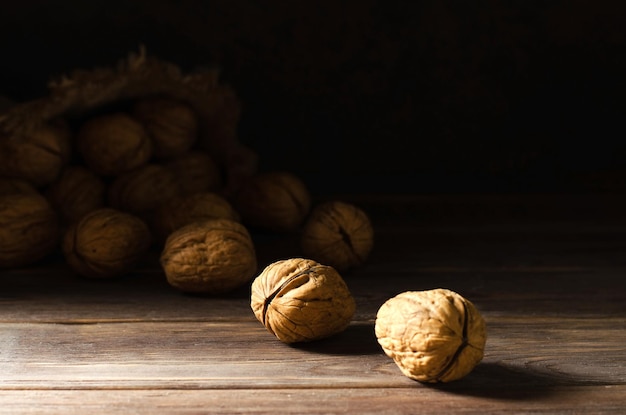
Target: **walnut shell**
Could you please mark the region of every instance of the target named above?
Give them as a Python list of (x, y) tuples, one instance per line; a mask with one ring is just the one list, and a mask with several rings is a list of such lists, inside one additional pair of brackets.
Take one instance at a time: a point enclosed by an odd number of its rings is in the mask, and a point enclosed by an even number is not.
[(58, 180), (51, 184), (46, 190), (45, 195), (57, 212), (58, 212), (63, 223), (68, 224), (77, 220), (85, 214), (104, 206), (105, 202), (105, 198), (106, 186), (103, 180), (90, 170), (82, 166), (76, 165), (67, 167), (63, 172)]
[(311, 196), (305, 184), (296, 176), (288, 172), (277, 172), (262, 173), (252, 177), (243, 183), (233, 199), (233, 204), (241, 215), (243, 222), (252, 227), (277, 232), (292, 232), (298, 229), (309, 212), (311, 204)]
[(56, 213), (49, 203), (42, 195), (35, 193), (18, 193), (0, 197), (0, 267), (6, 268), (15, 267), (20, 267), (32, 264), (42, 259), (53, 252), (59, 243), (60, 230)]
[(158, 159), (168, 159), (182, 155), (190, 149), (196, 140), (198, 133), (198, 117), (194, 110), (188, 105), (180, 101), (166, 98), (147, 98), (135, 102), (131, 114), (144, 125), (151, 139), (153, 147), (153, 156)]
[(158, 240), (165, 240), (173, 231), (191, 223), (214, 218), (223, 218), (236, 221), (240, 221), (240, 217), (228, 200), (216, 193), (208, 192), (202, 192), (189, 195), (176, 197), (165, 203), (156, 209), (152, 223), (153, 227), (153, 232)]
[(121, 112), (96, 116), (84, 122), (77, 133), (77, 144), (87, 166), (97, 174), (103, 176), (116, 176), (146, 164), (152, 156), (152, 143), (143, 125), (138, 121), (126, 114)]
[(71, 132), (66, 122), (61, 119), (57, 119), (33, 129), (29, 134), (21, 137), (14, 137), (0, 140), (0, 175), (10, 177), (18, 178), (28, 181), (38, 188), (42, 187), (56, 180), (64, 167), (69, 162), (71, 155)]
[(313, 341), (331, 336), (344, 330), (349, 324), (355, 312), (356, 307), (355, 302), (346, 284), (338, 272), (333, 268), (309, 259), (298, 258), (275, 261), (266, 267), (253, 281), (251, 291), (251, 307), (257, 319), (282, 342), (289, 343)]
[(148, 164), (123, 174), (114, 179), (109, 188), (107, 197), (108, 203), (111, 207), (144, 217), (169, 200), (180, 194), (180, 186), (178, 181), (169, 169), (159, 164)]
[(167, 239), (160, 258), (168, 283), (175, 288), (183, 292), (213, 295), (224, 294), (242, 286), (251, 280), (257, 270), (257, 261), (254, 246), (250, 235), (243, 225), (235, 221), (221, 218), (208, 220), (187, 225), (173, 232)]
[(471, 302), (460, 295), (447, 289), (435, 289), (424, 291), (407, 291), (388, 300), (378, 309), (375, 325), (375, 333), (379, 343), (386, 354), (393, 359), (404, 375), (421, 382), (448, 382), (462, 378), (472, 371), (477, 364), (482, 360), (486, 341), (486, 328), (485, 321)]
[(222, 187), (222, 174), (217, 164), (209, 154), (202, 151), (194, 150), (183, 155), (173, 159), (165, 163), (166, 167), (170, 169), (180, 182), (181, 190), (182, 194), (189, 194), (206, 191), (219, 191)]
[(308, 257), (329, 265), (340, 271), (344, 271), (361, 265), (368, 258), (373, 246), (374, 232), (369, 218), (364, 211), (355, 205), (339, 201), (329, 201), (315, 207), (304, 225), (301, 236), (301, 244), (304, 255)]
[(90, 278), (109, 278), (121, 276), (132, 271), (139, 259), (148, 251), (151, 241), (151, 236), (147, 225), (136, 216), (110, 208), (100, 208), (85, 215), (78, 221), (71, 225), (64, 235), (62, 249), (67, 262), (78, 274)]
[(16, 178), (4, 177), (0, 177), (0, 196), (29, 193), (32, 194), (40, 194), (39, 190), (38, 190), (29, 182), (25, 180)]

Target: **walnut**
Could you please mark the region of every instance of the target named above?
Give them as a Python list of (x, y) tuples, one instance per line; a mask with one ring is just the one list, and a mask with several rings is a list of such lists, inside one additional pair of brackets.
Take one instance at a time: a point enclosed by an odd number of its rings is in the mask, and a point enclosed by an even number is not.
[(56, 213), (49, 203), (42, 195), (35, 193), (20, 193), (0, 196), (0, 267), (7, 268), (20, 267), (32, 264), (42, 259), (53, 252), (59, 243), (60, 230)]
[(368, 257), (373, 247), (374, 233), (370, 220), (364, 211), (355, 205), (339, 201), (329, 201), (315, 207), (306, 221), (303, 228), (301, 238), (302, 249), (305, 256), (329, 265), (340, 271), (344, 271), (362, 264)]
[(46, 190), (45, 195), (55, 209), (59, 214), (62, 221), (66, 224), (76, 221), (85, 214), (104, 206), (105, 200), (105, 184), (103, 180), (90, 170), (80, 165), (74, 165), (66, 168), (58, 180), (51, 184)]
[(182, 194), (190, 194), (205, 191), (217, 191), (221, 189), (222, 185), (222, 174), (217, 164), (209, 154), (205, 152), (197, 150), (193, 150), (183, 155), (173, 159), (165, 163), (166, 167), (170, 169), (179, 180)]
[(180, 185), (176, 178), (169, 169), (159, 164), (148, 164), (119, 176), (112, 182), (109, 188), (107, 197), (108, 203), (111, 207), (141, 216), (147, 215), (166, 202), (180, 194)]
[(128, 115), (120, 112), (96, 116), (84, 122), (77, 133), (77, 144), (86, 164), (97, 174), (103, 176), (116, 176), (148, 163), (152, 155), (152, 144), (146, 130), (141, 123)]
[(89, 213), (71, 225), (64, 235), (62, 249), (68, 265), (82, 276), (90, 278), (111, 278), (124, 275), (132, 271), (141, 257), (148, 251), (151, 241), (151, 236), (147, 225), (136, 216), (110, 208), (100, 208)]
[(33, 194), (40, 194), (39, 190), (38, 190), (29, 182), (25, 180), (21, 179), (6, 177), (0, 177), (0, 196), (28, 193)]
[(188, 151), (197, 139), (198, 129), (198, 118), (194, 110), (188, 105), (180, 101), (166, 98), (147, 98), (138, 101), (133, 105), (132, 115), (144, 125), (152, 141), (154, 157), (158, 159), (167, 159), (179, 156)]
[(311, 201), (310, 193), (304, 183), (296, 176), (288, 172), (277, 171), (258, 174), (245, 181), (241, 186), (233, 199), (233, 204), (241, 215), (243, 222), (252, 227), (277, 232), (292, 232), (298, 229), (309, 212)]
[(203, 221), (184, 226), (173, 232), (167, 239), (160, 257), (160, 261), (169, 284), (182, 292), (215, 295), (225, 294), (242, 286), (251, 280), (257, 269), (257, 261), (254, 246), (250, 235), (247, 230), (241, 223), (227, 219), (221, 218)]
[(0, 176), (19, 178), (28, 181), (38, 188), (42, 187), (56, 180), (64, 167), (69, 162), (71, 155), (71, 131), (65, 120), (57, 119), (35, 128), (27, 135), (16, 137), (0, 137)]
[(289, 343), (313, 341), (331, 336), (344, 330), (349, 324), (355, 312), (355, 302), (346, 284), (338, 272), (333, 268), (309, 259), (298, 258), (275, 261), (266, 267), (253, 281), (251, 291), (251, 307), (257, 319), (282, 342)]
[(387, 300), (378, 310), (375, 325), (375, 333), (379, 343), (386, 354), (394, 360), (404, 375), (421, 382), (447, 382), (459, 379), (467, 375), (482, 360), (486, 341), (486, 330), (485, 321), (472, 303), (458, 294), (447, 289), (434, 289), (425, 291), (407, 291)]
[(239, 221), (240, 217), (228, 200), (218, 194), (210, 192), (202, 192), (189, 195), (176, 197), (165, 203), (156, 209), (152, 223), (155, 236), (160, 240), (165, 240), (169, 234), (181, 227), (191, 223), (213, 218), (222, 218)]

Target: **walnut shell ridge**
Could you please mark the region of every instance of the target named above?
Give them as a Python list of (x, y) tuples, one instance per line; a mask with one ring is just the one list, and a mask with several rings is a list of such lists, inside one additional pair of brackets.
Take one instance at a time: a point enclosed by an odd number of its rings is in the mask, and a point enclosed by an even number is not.
[(308, 342), (328, 337), (345, 330), (353, 318), (356, 307), (355, 302), (344, 280), (335, 269), (312, 260), (301, 258), (293, 258), (274, 262), (267, 266), (253, 281), (251, 289), (251, 307), (256, 317), (266, 328), (271, 333), (284, 343)]
[(5, 268), (21, 267), (35, 263), (54, 251), (59, 244), (60, 229), (57, 214), (47, 200), (41, 195), (37, 193), (20, 193), (0, 196), (0, 267)]
[(72, 224), (64, 234), (63, 243), (63, 253), (67, 262), (78, 274), (90, 278), (109, 278), (121, 276), (130, 272), (141, 258), (149, 249), (151, 242), (151, 236), (148, 226), (139, 218), (131, 214), (110, 208), (100, 208), (85, 215), (78, 221)]
[(103, 176), (117, 176), (148, 163), (153, 153), (152, 143), (144, 126), (138, 121), (125, 113), (120, 112), (100, 115), (89, 119), (81, 125), (76, 138), (79, 151), (88, 167), (97, 174)]
[(224, 294), (242, 286), (251, 280), (257, 271), (257, 262), (255, 249), (250, 235), (244, 225), (229, 219), (220, 218), (196, 222), (182, 227), (170, 234), (166, 241), (160, 257), (160, 262), (163, 268), (168, 283), (175, 288), (183, 292), (213, 295)]
[(308, 188), (297, 176), (288, 172), (276, 171), (262, 173), (250, 178), (242, 184), (233, 199), (233, 204), (240, 214), (244, 223), (252, 227), (277, 232), (292, 232), (299, 228), (310, 209), (311, 203), (311, 198)]
[(378, 342), (386, 354), (393, 359), (404, 375), (417, 381), (430, 383), (441, 382), (448, 382), (462, 378), (471, 372), (483, 357), (486, 340), (486, 326), (483, 318), (472, 303), (457, 293), (450, 290), (440, 288), (426, 291), (406, 291), (388, 300), (378, 309), (375, 325), (375, 332)]
[(214, 218), (224, 218), (239, 222), (240, 216), (227, 199), (216, 193), (206, 191), (183, 196), (174, 197), (158, 207), (155, 211), (152, 223), (153, 227), (153, 232), (158, 240), (162, 242), (174, 231), (184, 226), (192, 223)]
[(169, 98), (159, 97), (141, 99), (135, 102), (131, 114), (143, 124), (152, 142), (153, 156), (161, 160), (174, 158), (187, 152), (196, 141), (198, 134), (198, 118), (191, 106), (181, 101)]
[(301, 237), (301, 244), (304, 255), (325, 264), (332, 266), (338, 270), (343, 271), (362, 265), (370, 255), (374, 241), (374, 231), (370, 219), (364, 211), (355, 205), (340, 201), (330, 201), (318, 205), (314, 208), (303, 226)]
[(71, 157), (71, 131), (64, 119), (56, 119), (30, 130), (26, 135), (14, 137), (0, 137), (0, 175), (8, 177), (20, 178), (28, 181), (36, 187), (41, 188), (51, 183), (57, 179), (62, 170), (68, 163)]

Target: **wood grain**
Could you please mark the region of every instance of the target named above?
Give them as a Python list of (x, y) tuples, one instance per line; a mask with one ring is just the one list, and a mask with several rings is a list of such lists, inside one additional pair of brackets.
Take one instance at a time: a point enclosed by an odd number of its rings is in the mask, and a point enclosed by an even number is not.
[[(343, 275), (357, 302), (357, 312), (350, 326), (341, 334), (313, 343), (289, 346), (278, 341), (255, 318), (249, 306), (249, 285), (223, 297), (188, 296), (169, 287), (155, 257), (148, 257), (133, 275), (110, 281), (94, 281), (77, 277), (57, 257), (28, 269), (5, 270), (0, 273), (0, 413), (14, 414), (135, 413), (292, 413), (302, 414), (383, 413), (470, 413), (621, 414), (626, 406), (626, 230), (616, 210), (598, 223), (583, 213), (599, 211), (596, 202), (580, 198), (581, 205), (563, 221), (546, 221), (559, 209), (545, 210), (542, 199), (531, 199), (525, 211), (522, 198), (507, 199), (498, 206), (485, 207), (487, 212), (500, 212), (491, 219), (480, 216), (486, 200), (464, 201), (453, 198), (363, 199), (377, 221), (377, 239), (372, 258), (362, 267)], [(406, 378), (380, 348), (372, 331), (377, 309), (388, 298), (403, 291), (438, 287), (453, 289), (472, 301), (487, 320), (488, 337), (484, 360), (464, 380), (441, 385), (424, 385)], [(256, 235), (262, 265), (282, 255), (298, 255), (293, 236)], [(458, 209), (473, 209), (474, 220), (464, 220)], [(436, 218), (437, 206), (452, 216), (450, 221)], [(431, 221), (412, 214), (413, 210), (431, 212)]]

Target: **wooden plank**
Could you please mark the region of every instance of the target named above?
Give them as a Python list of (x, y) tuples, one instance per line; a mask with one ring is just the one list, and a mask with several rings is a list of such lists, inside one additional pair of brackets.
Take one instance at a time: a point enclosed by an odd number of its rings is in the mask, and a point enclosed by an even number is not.
[(98, 414), (230, 414), (378, 414), (477, 414), (531, 413), (536, 414), (622, 414), (626, 404), (626, 386), (593, 387), (585, 386), (550, 386), (531, 390), (502, 388), (487, 390), (475, 389), (450, 391), (421, 385), (411, 385), (403, 388), (313, 389), (292, 388), (282, 389), (236, 389), (232, 390), (216, 389), (187, 390), (175, 389), (138, 390), (64, 390), (0, 391), (0, 413), (9, 415), (32, 414), (48, 415), (57, 414), (71, 415)]
[[(424, 266), (407, 258), (403, 261), (369, 263), (359, 270), (343, 275), (357, 302), (356, 321), (368, 321), (374, 318), (378, 308), (387, 299), (403, 291), (428, 289), (440, 287), (455, 290), (475, 303), (481, 310), (497, 313), (517, 312), (549, 315), (554, 314), (598, 316), (603, 315), (626, 315), (626, 268), (554, 268), (528, 265), (469, 267), (442, 264), (438, 267)], [(47, 322), (78, 323), (124, 321), (247, 321), (254, 319), (249, 304), (249, 285), (229, 294), (214, 298), (181, 294), (168, 285), (160, 271), (149, 268), (123, 279), (109, 281), (87, 280), (75, 277), (59, 265), (46, 271), (37, 270), (17, 272), (0, 278), (0, 322)]]
[[(326, 387), (347, 388), (406, 387), (415, 383), (402, 375), (393, 362), (383, 353), (375, 339), (372, 324), (352, 324), (345, 332), (323, 341), (291, 347), (278, 341), (257, 322), (235, 322), (169, 322), (74, 324), (0, 324), (0, 389), (189, 388), (261, 388)], [(540, 388), (544, 385), (584, 386), (626, 384), (626, 319), (622, 317), (609, 318), (541, 317), (525, 315), (503, 317), (487, 315), (488, 342), (484, 361), (465, 379), (457, 383), (458, 387), (499, 388)]]

